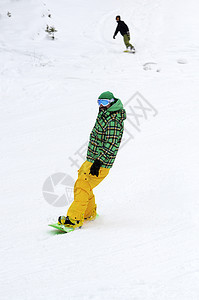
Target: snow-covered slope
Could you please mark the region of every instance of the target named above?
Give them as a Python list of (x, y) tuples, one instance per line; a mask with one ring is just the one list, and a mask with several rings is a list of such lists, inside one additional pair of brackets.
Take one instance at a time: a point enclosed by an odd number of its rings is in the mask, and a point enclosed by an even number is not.
[[(90, 299), (199, 300), (199, 252), (198, 189), (199, 145), (198, 133), (199, 83), (198, 1), (144, 0), (73, 1), (33, 0), (0, 0), (0, 138), (1, 150), (0, 159), (1, 221), (0, 225), (1, 239), (0, 299), (44, 299)], [(100, 93), (109, 89), (124, 102), (128, 116), (123, 144), (113, 168), (104, 182), (95, 191), (100, 218), (67, 235), (59, 234), (47, 227), (48, 223), (56, 220), (58, 216), (66, 213), (68, 205), (60, 207), (50, 205), (43, 196), (42, 187), (48, 177), (61, 172), (76, 180), (78, 167), (73, 165), (71, 160), (78, 160), (78, 164), (84, 162), (80, 155), (84, 155), (89, 134), (94, 124), (98, 109), (96, 101)], [(123, 53), (124, 47), (120, 34), (114, 41), (112, 37), (116, 26), (115, 17), (119, 13), (130, 28), (132, 41), (138, 52), (134, 55)], [(46, 25), (53, 26), (57, 29), (54, 41), (47, 37)], [(63, 186), (58, 185), (56, 193), (64, 194)]]

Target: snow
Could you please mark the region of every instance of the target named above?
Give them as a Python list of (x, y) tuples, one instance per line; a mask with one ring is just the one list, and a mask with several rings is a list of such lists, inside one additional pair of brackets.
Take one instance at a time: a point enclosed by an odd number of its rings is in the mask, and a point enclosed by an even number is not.
[[(0, 24), (1, 28), (0, 45), (0, 140), (1, 147), (0, 166), (1, 213), (0, 299), (10, 299), (30, 300), (37, 299), (82, 299), (199, 300), (199, 244), (198, 195), (199, 140), (198, 135), (199, 125), (198, 110), (199, 81), (198, 4), (196, 0), (185, 1), (157, 0), (92, 1), (14, 0), (0, 0)], [(42, 192), (44, 182), (54, 174), (63, 173), (76, 180), (78, 167), (72, 165), (71, 159), (78, 159), (80, 165), (83, 161), (76, 153), (87, 142), (97, 114), (97, 97), (105, 90), (110, 90), (124, 102), (129, 117), (124, 124), (133, 137), (128, 141), (127, 130), (124, 136), (125, 141), (108, 176), (94, 191), (100, 217), (93, 222), (88, 223), (81, 229), (68, 234), (59, 234), (47, 225), (66, 213), (68, 205), (62, 207), (50, 205), (45, 199)], [(122, 37), (118, 34), (115, 40), (111, 39), (116, 26), (115, 17), (119, 13), (130, 28), (131, 40), (137, 51), (135, 55), (123, 53)], [(138, 106), (138, 99), (147, 108), (146, 115), (137, 107), (139, 126), (132, 126), (132, 112), (129, 107)], [(55, 40), (51, 40), (45, 31), (47, 25), (56, 27)], [(63, 194), (63, 186), (58, 186), (57, 193)]]

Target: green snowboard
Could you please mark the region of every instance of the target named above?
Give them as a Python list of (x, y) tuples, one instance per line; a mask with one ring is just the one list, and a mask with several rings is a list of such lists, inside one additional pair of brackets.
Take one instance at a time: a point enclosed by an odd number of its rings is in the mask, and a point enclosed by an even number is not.
[(48, 226), (50, 226), (63, 232), (67, 233), (75, 230), (75, 229), (71, 227), (67, 227), (64, 225), (60, 225), (57, 223), (53, 224), (49, 224)]
[[(49, 224), (48, 226), (52, 227), (66, 233), (68, 233), (75, 230), (75, 228), (64, 226), (66, 225), (61, 225), (57, 223), (53, 224)], [(100, 216), (98, 215), (97, 213), (96, 218)], [(77, 227), (77, 229), (80, 228), (82, 227)], [(87, 222), (86, 220), (85, 222)]]

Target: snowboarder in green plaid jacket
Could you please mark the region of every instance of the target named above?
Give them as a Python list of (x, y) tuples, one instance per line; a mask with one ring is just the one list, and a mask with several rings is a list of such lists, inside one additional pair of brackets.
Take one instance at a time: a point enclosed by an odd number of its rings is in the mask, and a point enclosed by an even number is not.
[(123, 133), (124, 127), (123, 122), (126, 118), (126, 113), (123, 107), (121, 100), (114, 98), (113, 94), (109, 92), (105, 92), (100, 95), (99, 99), (99, 103), (101, 103), (103, 99), (107, 99), (111, 102), (107, 106), (103, 106), (103, 104), (100, 104), (100, 109), (96, 121), (95, 125), (90, 135), (90, 141), (88, 147), (87, 156), (87, 160), (93, 163), (96, 159), (100, 161), (102, 167), (111, 168), (113, 164), (117, 154), (119, 148)]
[(85, 219), (93, 220), (96, 216), (96, 208), (95, 197), (92, 190), (108, 175), (110, 169), (113, 165), (120, 145), (124, 129), (124, 125), (123, 123), (126, 118), (126, 113), (124, 109), (121, 100), (114, 97), (114, 95), (108, 91), (101, 94), (98, 99), (99, 111), (95, 124), (91, 133), (87, 153), (87, 158), (78, 171), (78, 178), (74, 187), (74, 200), (68, 210), (66, 218), (64, 215), (58, 218), (58, 223), (74, 228), (82, 226)]

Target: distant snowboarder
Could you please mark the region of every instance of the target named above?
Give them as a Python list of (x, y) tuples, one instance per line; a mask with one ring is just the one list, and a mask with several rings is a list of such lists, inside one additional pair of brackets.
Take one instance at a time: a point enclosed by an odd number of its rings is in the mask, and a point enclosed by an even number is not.
[(135, 50), (134, 46), (131, 45), (129, 41), (130, 41), (130, 34), (128, 26), (126, 25), (124, 21), (122, 21), (120, 16), (118, 16), (120, 15), (116, 16), (116, 20), (118, 24), (117, 27), (113, 36), (113, 38), (114, 40), (116, 36), (119, 31), (123, 37), (125, 46), (126, 46), (126, 50), (128, 50), (135, 51)]
[(96, 216), (96, 208), (95, 197), (92, 190), (108, 175), (110, 169), (113, 165), (118, 151), (124, 130), (124, 126), (123, 122), (126, 118), (126, 113), (124, 109), (121, 100), (114, 97), (114, 95), (108, 91), (101, 94), (98, 99), (99, 111), (95, 124), (91, 133), (87, 153), (87, 158), (78, 171), (78, 178), (74, 186), (74, 200), (69, 208), (66, 217), (61, 215), (58, 219), (58, 224), (62, 224), (68, 227), (72, 227), (74, 228), (82, 226), (85, 219), (90, 220), (94, 219)]

